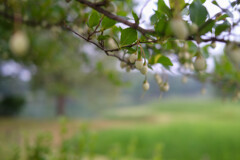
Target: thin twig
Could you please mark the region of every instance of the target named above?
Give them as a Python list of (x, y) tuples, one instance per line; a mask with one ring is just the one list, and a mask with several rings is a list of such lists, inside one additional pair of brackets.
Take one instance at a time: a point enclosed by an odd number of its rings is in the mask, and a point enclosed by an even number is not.
[(93, 32), (90, 34), (89, 33), (88, 39), (90, 39), (92, 35), (93, 35), (98, 32), (97, 30), (99, 27), (104, 17), (105, 16), (102, 16), (98, 24), (95, 28)]
[(141, 19), (142, 15), (144, 9), (150, 1), (151, 0), (147, 0), (142, 8), (140, 12), (139, 19)]

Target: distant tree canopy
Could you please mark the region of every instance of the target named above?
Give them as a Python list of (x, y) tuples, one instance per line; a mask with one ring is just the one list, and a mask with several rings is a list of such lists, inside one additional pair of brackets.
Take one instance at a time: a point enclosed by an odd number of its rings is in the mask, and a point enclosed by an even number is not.
[[(127, 72), (135, 69), (140, 71), (145, 76), (142, 87), (145, 91), (149, 90), (150, 86), (147, 79), (147, 71), (158, 66), (164, 70), (171, 70), (172, 66), (177, 66), (180, 73), (197, 78), (202, 82), (211, 81), (227, 93), (231, 92), (236, 96), (240, 98), (240, 75), (239, 71), (240, 61), (240, 36), (238, 32), (240, 19), (239, 12), (239, 0), (228, 1), (229, 7), (223, 7), (215, 0), (195, 0), (191, 1), (177, 0), (168, 0), (169, 4), (162, 0), (158, 0), (156, 4), (157, 8), (154, 13), (150, 18), (150, 24), (144, 24), (143, 11), (148, 4), (149, 0), (143, 1), (137, 1), (144, 4), (139, 14), (135, 12), (134, 8), (137, 4), (130, 0), (123, 1), (117, 0), (59, 0), (61, 1), (49, 0), (33, 1), (27, 0), (0, 0), (0, 39), (1, 59), (7, 60), (12, 59), (25, 65), (36, 66), (42, 71), (35, 77), (49, 75), (50, 79), (63, 80), (65, 84), (73, 84), (76, 79), (76, 74), (69, 71), (67, 63), (74, 67), (78, 68), (80, 63), (86, 62), (86, 53), (79, 56), (79, 52), (84, 52), (78, 47), (79, 39), (81, 39), (103, 52), (107, 56), (111, 56), (120, 61), (121, 68), (125, 68)], [(220, 43), (226, 45), (223, 51), (226, 55), (221, 58), (216, 56), (214, 62), (216, 66), (213, 72), (206, 72), (207, 66), (207, 59), (211, 59), (213, 56), (209, 54), (209, 48), (213, 49)], [(167, 92), (170, 87), (165, 76), (156, 74), (155, 78), (162, 92)], [(214, 15), (210, 17), (205, 3), (210, 3), (220, 10)], [(121, 83), (112, 72), (106, 75), (117, 84)], [(101, 70), (101, 63), (97, 62), (98, 70)], [(89, 60), (95, 62), (94, 56), (91, 56)], [(57, 88), (63, 91), (64, 87)]]

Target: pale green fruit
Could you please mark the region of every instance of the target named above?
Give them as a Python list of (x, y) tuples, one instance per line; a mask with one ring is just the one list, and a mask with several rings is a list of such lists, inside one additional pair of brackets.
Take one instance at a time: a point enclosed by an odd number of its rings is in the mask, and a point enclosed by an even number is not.
[(236, 96), (239, 100), (240, 98), (240, 91), (237, 91)]
[(163, 92), (167, 92), (170, 88), (169, 84), (167, 83), (169, 82), (166, 82), (161, 85), (161, 89)]
[(149, 90), (150, 86), (151, 85), (147, 82), (149, 81), (144, 81), (144, 82), (142, 86), (143, 90), (145, 91)]
[(106, 10), (112, 13), (116, 13), (117, 11), (117, 5), (116, 7), (115, 3), (111, 2), (107, 5)]
[(238, 64), (240, 64), (240, 48), (236, 48), (232, 50), (229, 54), (230, 59), (235, 63)]
[(211, 43), (211, 47), (214, 48), (216, 48), (216, 42), (212, 42), (214, 43)]
[(24, 15), (23, 18), (24, 21), (28, 21), (29, 20), (29, 16), (28, 15)]
[(131, 67), (129, 66), (126, 67), (126, 72), (130, 72), (131, 71)]
[(129, 62), (129, 57), (130, 55), (129, 54), (125, 54), (124, 57), (124, 61)]
[(193, 63), (190, 63), (189, 69), (192, 70), (194, 70), (194, 66)]
[(54, 33), (61, 33), (62, 31), (62, 29), (60, 27), (54, 26), (52, 28), (51, 26), (51, 31)]
[(182, 81), (183, 84), (186, 84), (188, 81), (188, 77), (184, 76), (183, 76), (181, 81)]
[(148, 71), (148, 66), (146, 64), (141, 68), (140, 72), (144, 75), (146, 75)]
[(197, 33), (198, 29), (198, 28), (197, 24), (194, 23), (190, 25), (190, 30), (192, 35), (193, 34)]
[(118, 48), (118, 47), (115, 41), (111, 38), (108, 39), (108, 43), (111, 49), (112, 47), (113, 49)]
[(48, 23), (47, 24), (47, 20), (46, 22), (45, 20), (41, 22), (41, 26), (44, 27), (46, 27)]
[(29, 41), (27, 36), (24, 32), (20, 31), (18, 31), (14, 33), (10, 39), (9, 44), (11, 50), (15, 55), (20, 56), (24, 55), (27, 51), (29, 47)]
[(80, 26), (78, 29), (77, 27), (77, 32), (78, 30), (79, 34), (83, 34), (84, 32), (84, 28), (83, 30)]
[(178, 55), (179, 58), (183, 58), (184, 57), (184, 53), (183, 52), (179, 52)]
[(201, 90), (201, 94), (204, 95), (206, 94), (206, 88), (202, 88)]
[(135, 63), (136, 59), (137, 61), (138, 55), (136, 54), (132, 54), (129, 56), (129, 60), (131, 63)]
[(190, 68), (190, 64), (187, 62), (186, 62), (183, 64), (185, 69), (189, 69)]
[(199, 56), (195, 59), (194, 64), (194, 66), (195, 70), (200, 71), (202, 71), (206, 69), (206, 62), (205, 58), (201, 57), (203, 56)]
[(126, 67), (127, 65), (125, 62), (121, 61), (120, 64), (120, 66), (122, 69)]
[(227, 54), (227, 55), (232, 62), (236, 64), (240, 64), (240, 49), (236, 44), (232, 43), (230, 44), (228, 44), (225, 49), (225, 50)]
[(184, 59), (188, 60), (189, 58), (190, 60), (191, 56), (188, 52), (184, 52), (183, 55)]
[(188, 28), (186, 24), (183, 20), (179, 18), (174, 18), (176, 19), (172, 19), (170, 22), (170, 25), (173, 32), (176, 37), (183, 40), (187, 39), (187, 38), (189, 34)]
[(161, 85), (163, 81), (161, 77), (159, 76), (161, 75), (155, 74), (154, 77), (158, 85)]
[(143, 65), (143, 60), (141, 58), (140, 60), (136, 60), (135, 65), (136, 68), (140, 70), (142, 69)]

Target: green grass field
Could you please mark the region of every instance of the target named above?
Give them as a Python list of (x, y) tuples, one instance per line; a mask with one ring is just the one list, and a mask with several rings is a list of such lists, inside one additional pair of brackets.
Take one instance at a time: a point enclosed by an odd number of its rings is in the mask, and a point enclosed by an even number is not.
[[(89, 122), (89, 131), (86, 132), (82, 130), (80, 132), (74, 131), (68, 139), (64, 142), (66, 150), (71, 154), (70, 150), (74, 150), (74, 153), (78, 153), (81, 149), (85, 147), (85, 151), (95, 155), (102, 155), (111, 159), (121, 159), (120, 157), (130, 160), (135, 158), (149, 160), (208, 160), (236, 160), (240, 159), (240, 106), (238, 103), (224, 102), (216, 100), (198, 99), (173, 99), (169, 100), (160, 100), (147, 105), (121, 108), (113, 108), (103, 112), (103, 117)], [(15, 120), (8, 121), (0, 120), (0, 131), (5, 132), (6, 128), (14, 130)], [(58, 125), (57, 121), (49, 123), (46, 121), (41, 123), (43, 129)], [(68, 129), (74, 128), (82, 121), (70, 120)], [(40, 124), (40, 122), (33, 121), (32, 127)], [(23, 127), (22, 130), (28, 130), (28, 127)], [(18, 125), (25, 122), (18, 121)]]
[[(121, 146), (120, 148), (126, 148), (133, 138), (136, 142), (136, 150), (135, 152), (136, 156), (148, 159), (154, 154), (154, 147), (160, 144), (162, 147), (162, 155), (164, 160), (209, 160), (207, 159), (216, 160), (231, 160), (240, 159), (240, 105), (236, 103), (217, 101), (201, 100), (191, 100), (185, 99), (183, 100), (175, 99), (173, 100), (155, 102), (151, 104), (152, 108), (141, 107), (140, 110), (144, 110), (134, 118), (136, 118), (137, 123), (131, 126), (119, 128), (110, 129), (100, 132), (99, 135), (97, 151), (103, 154), (112, 147), (112, 144), (117, 144)], [(126, 115), (116, 112), (115, 116), (118, 120), (122, 118), (126, 118)], [(131, 113), (127, 113), (127, 108), (125, 112), (131, 120)], [(133, 114), (135, 109), (139, 109), (138, 108), (130, 109)], [(126, 150), (121, 153), (127, 154)]]

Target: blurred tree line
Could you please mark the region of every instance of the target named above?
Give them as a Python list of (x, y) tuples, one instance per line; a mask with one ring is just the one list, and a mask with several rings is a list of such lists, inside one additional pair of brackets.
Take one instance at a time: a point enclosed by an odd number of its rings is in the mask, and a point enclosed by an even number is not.
[[(193, 77), (204, 83), (210, 80), (222, 88), (229, 88), (224, 82), (231, 84), (230, 90), (226, 89), (221, 89), (227, 93), (228, 91), (235, 92), (235, 97), (239, 98), (239, 74), (238, 70), (240, 61), (239, 54), (239, 44), (220, 37), (229, 30), (228, 35), (230, 38), (233, 34), (232, 28), (238, 27), (238, 24), (233, 21), (235, 17), (230, 11), (238, 12), (236, 6), (240, 3), (237, 1), (232, 2), (228, 9), (223, 9), (216, 1), (212, 1), (212, 4), (219, 8), (220, 12), (211, 18), (204, 4), (206, 0), (197, 0), (187, 3), (183, 0), (178, 3), (170, 2), (170, 6), (166, 5), (164, 0), (158, 0), (157, 7), (150, 19), (152, 29), (145, 29), (138, 25), (142, 22), (142, 11), (138, 16), (132, 9), (136, 5), (132, 0), (122, 1), (112, 1), (104, 0), (99, 2), (85, 0), (69, 1), (41, 0), (43, 1), (18, 0), (0, 0), (0, 53), (1, 69), (6, 64), (12, 61), (29, 72), (29, 79), (26, 81), (28, 90), (33, 92), (44, 91), (48, 97), (55, 100), (56, 112), (59, 115), (64, 114), (65, 110), (66, 102), (70, 97), (78, 98), (79, 93), (91, 102), (93, 102), (101, 97), (106, 97), (106, 101), (113, 99), (119, 87), (127, 84), (120, 77), (115, 68), (116, 61), (108, 61), (97, 53), (101, 52), (122, 62), (124, 68), (128, 71), (135, 69), (138, 63), (139, 70), (144, 65), (145, 71), (140, 71), (143, 75), (144, 83), (147, 82), (146, 90), (150, 89), (146, 73), (154, 64), (160, 64), (165, 70), (169, 70), (173, 63), (171, 57), (175, 58), (180, 67), (179, 70), (183, 70), (183, 74), (190, 72)], [(214, 74), (205, 72), (207, 67), (206, 59), (210, 57), (208, 49), (216, 47), (216, 42), (222, 42), (226, 44), (226, 51), (228, 58), (232, 62), (230, 68), (228, 63), (216, 60), (216, 68)], [(3, 106), (7, 106), (6, 103), (14, 102), (22, 106), (25, 101), (17, 99), (15, 96), (25, 97), (25, 93), (21, 90), (20, 94), (13, 94), (15, 101), (8, 98), (6, 102), (2, 99)], [(163, 81), (157, 85), (150, 88), (164, 88), (163, 85), (167, 84), (167, 88), (163, 92), (168, 91), (169, 87), (167, 76), (165, 76)], [(139, 86), (137, 92), (134, 91), (131, 95), (135, 96), (141, 94)], [(123, 23), (129, 27), (124, 29), (116, 23)], [(133, 63), (129, 61), (130, 55), (133, 55)], [(1, 88), (0, 91), (4, 98), (5, 94)], [(210, 32), (214, 37), (206, 37)], [(2, 79), (7, 77), (1, 73)], [(119, 6), (114, 8), (114, 2)], [(19, 77), (13, 77), (18, 82)], [(3, 86), (7, 86), (3, 80)], [(96, 48), (102, 50), (97, 52)], [(185, 15), (189, 20), (184, 19)], [(88, 42), (93, 45), (85, 44)], [(131, 18), (127, 17), (132, 14)], [(230, 74), (223, 74), (226, 72)]]
[[(27, 89), (34, 92), (43, 91), (50, 97), (55, 99), (56, 110), (56, 114), (61, 115), (65, 113), (65, 105), (68, 97), (72, 97), (77, 98), (81, 92), (84, 92), (84, 88), (93, 89), (103, 88), (100, 94), (102, 96), (115, 96), (111, 92), (109, 95), (108, 91), (113, 91), (122, 83), (117, 73), (113, 68), (114, 61), (109, 63), (106, 59), (99, 55), (92, 55), (91, 52), (98, 52), (91, 46), (86, 46), (84, 42), (80, 40), (69, 32), (63, 31), (63, 29), (55, 24), (64, 18), (75, 19), (74, 14), (77, 10), (83, 10), (77, 6), (72, 6), (73, 8), (72, 15), (68, 17), (64, 2), (57, 2), (50, 0), (46, 0), (39, 2), (31, 1), (16, 1), (0, 0), (0, 36), (0, 59), (3, 64), (12, 61), (25, 68), (30, 72), (30, 80), (26, 83)], [(7, 109), (14, 113), (19, 111), (25, 100), (24, 88), (19, 90), (20, 94), (12, 92), (11, 97), (4, 93), (4, 90), (1, 86), (0, 90), (2, 97), (1, 114), (9, 115), (9, 111), (5, 110)], [(11, 90), (11, 86), (14, 85), (21, 81), (18, 77), (13, 77), (9, 78), (1, 74), (1, 83), (5, 88), (5, 90)], [(29, 48), (24, 52), (14, 50), (11, 45), (14, 38), (16, 39), (20, 39), (18, 43), (25, 45)], [(94, 99), (99, 96), (93, 93), (91, 96)], [(25, 24), (22, 20), (29, 22)], [(104, 66), (103, 68), (103, 63), (109, 64)], [(27, 44), (22, 44), (25, 40)], [(10, 83), (10, 79), (15, 82)], [(31, 18), (31, 22), (27, 20)], [(107, 86), (111, 86), (109, 90)], [(24, 37), (27, 36), (27, 41)], [(0, 67), (3, 68), (2, 64)]]

